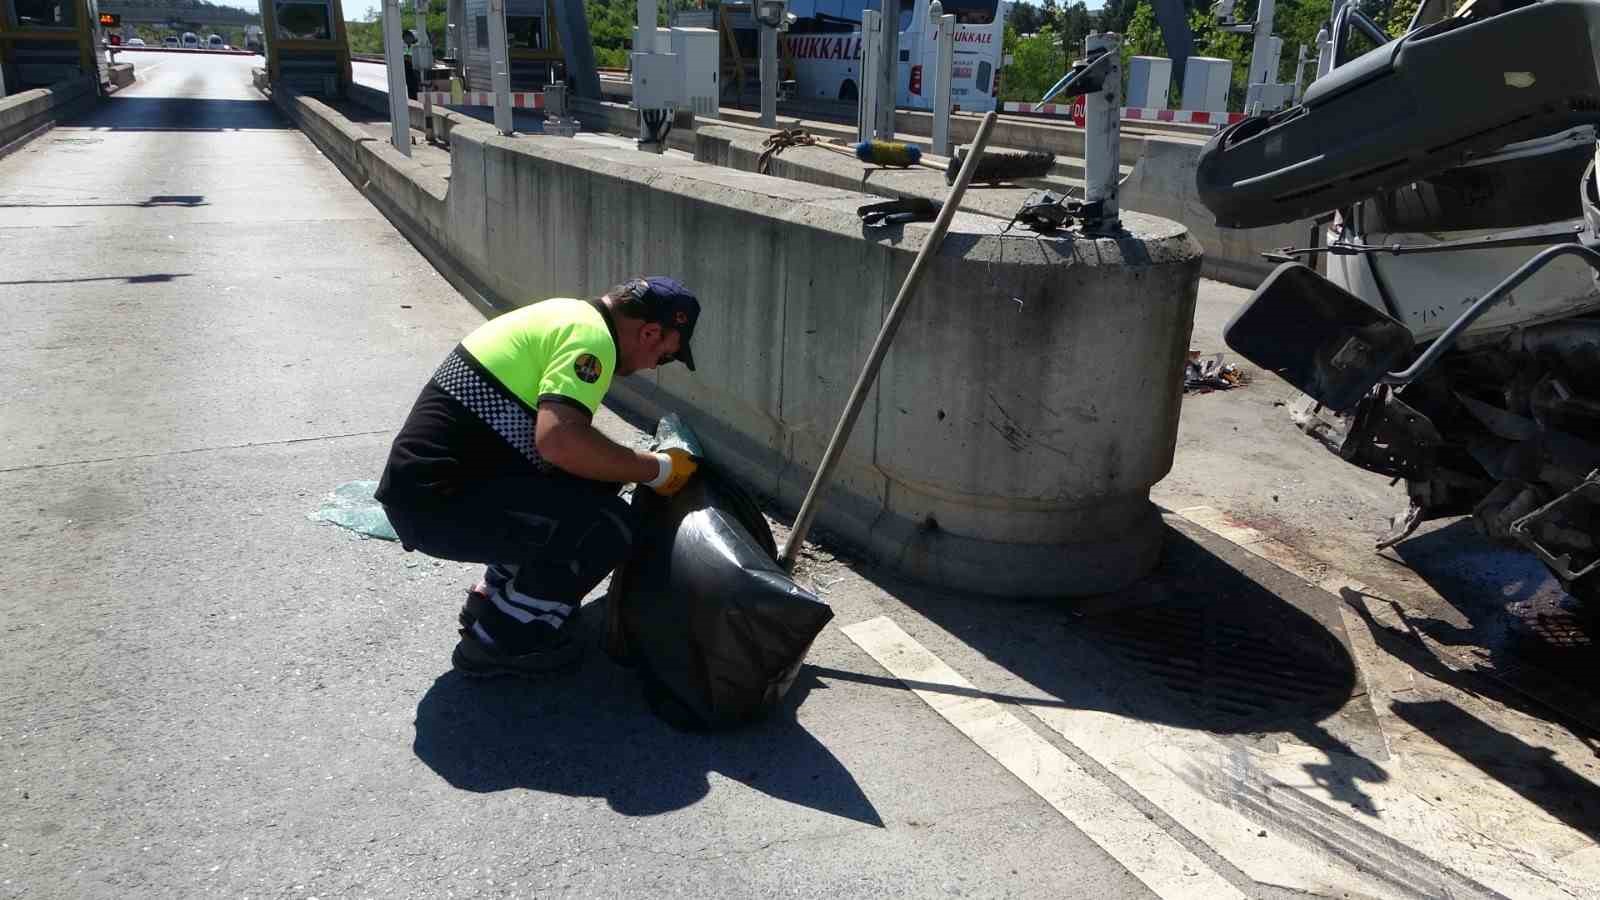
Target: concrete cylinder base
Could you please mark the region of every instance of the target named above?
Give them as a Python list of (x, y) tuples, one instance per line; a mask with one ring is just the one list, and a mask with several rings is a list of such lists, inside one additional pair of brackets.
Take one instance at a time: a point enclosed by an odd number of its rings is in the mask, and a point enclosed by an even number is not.
[[(868, 549), (888, 566), (912, 579), (954, 589), (1003, 596), (1077, 597), (1107, 593), (1124, 588), (1153, 569), (1160, 558), (1163, 525), (1156, 507), (1144, 496), (1129, 499), (1132, 517), (1118, 529), (1076, 541), (1041, 544), (985, 541), (902, 520), (881, 523), (873, 530)], [(1069, 510), (1062, 517), (1073, 517)]]

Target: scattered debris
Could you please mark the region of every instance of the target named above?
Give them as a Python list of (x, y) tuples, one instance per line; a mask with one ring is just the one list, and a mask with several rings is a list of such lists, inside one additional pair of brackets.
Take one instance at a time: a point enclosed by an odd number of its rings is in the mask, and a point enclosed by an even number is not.
[(314, 521), (325, 522), (345, 528), (361, 536), (396, 542), (398, 537), (388, 520), (382, 505), (373, 498), (378, 482), (369, 480), (348, 482), (340, 485), (324, 499), (320, 508), (307, 516)]
[(818, 146), (816, 137), (808, 133), (802, 128), (775, 131), (762, 142), (764, 149), (758, 158), (757, 171), (761, 174), (770, 174), (771, 160), (785, 149), (796, 146)]
[(1243, 371), (1233, 364), (1223, 362), (1223, 354), (1217, 353), (1203, 359), (1199, 350), (1189, 350), (1185, 364), (1184, 373), (1184, 392), (1208, 393), (1214, 390), (1228, 390), (1248, 384), (1248, 378)]

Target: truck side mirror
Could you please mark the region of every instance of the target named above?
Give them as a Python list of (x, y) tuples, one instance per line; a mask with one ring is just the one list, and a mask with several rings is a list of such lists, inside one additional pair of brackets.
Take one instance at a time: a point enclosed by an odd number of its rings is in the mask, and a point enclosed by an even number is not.
[(1263, 369), (1269, 370), (1329, 408), (1340, 412), (1353, 406), (1388, 372), (1401, 366), (1414, 350), (1414, 338), (1406, 326), (1298, 262), (1283, 263), (1269, 275), (1223, 329), (1226, 345)]

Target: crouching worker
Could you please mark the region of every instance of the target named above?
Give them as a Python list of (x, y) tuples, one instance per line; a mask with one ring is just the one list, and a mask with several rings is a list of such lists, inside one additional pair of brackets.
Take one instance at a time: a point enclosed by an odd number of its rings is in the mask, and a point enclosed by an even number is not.
[(392, 447), (377, 495), (404, 547), (447, 560), (487, 564), (483, 578), (470, 590), (460, 614), (460, 640), (451, 658), (456, 669), (470, 675), (534, 675), (573, 663), (581, 654), (574, 627), (583, 598), (629, 554), (634, 529), (631, 506), (617, 494), (623, 483), (638, 483), (667, 496), (678, 492), (697, 466), (681, 449), (659, 454), (623, 448), (594, 428), (591, 421), (614, 378), (678, 361), (695, 369), (689, 343), (700, 311), (697, 298), (675, 279), (651, 276), (620, 284), (598, 300), (550, 299), (501, 315), (472, 332), (449, 354), (424, 387)]

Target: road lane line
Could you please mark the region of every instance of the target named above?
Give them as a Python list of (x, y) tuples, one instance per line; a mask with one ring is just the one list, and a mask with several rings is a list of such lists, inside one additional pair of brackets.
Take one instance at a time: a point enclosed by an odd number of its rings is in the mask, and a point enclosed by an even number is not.
[[(968, 681), (885, 617), (877, 617), (840, 630), (938, 713), (1060, 813), (1161, 898), (1240, 898), (1244, 895), (1130, 803), (1112, 791), (994, 700), (970, 695), (975, 689)], [(918, 686), (929, 685), (959, 689), (953, 692)]]

